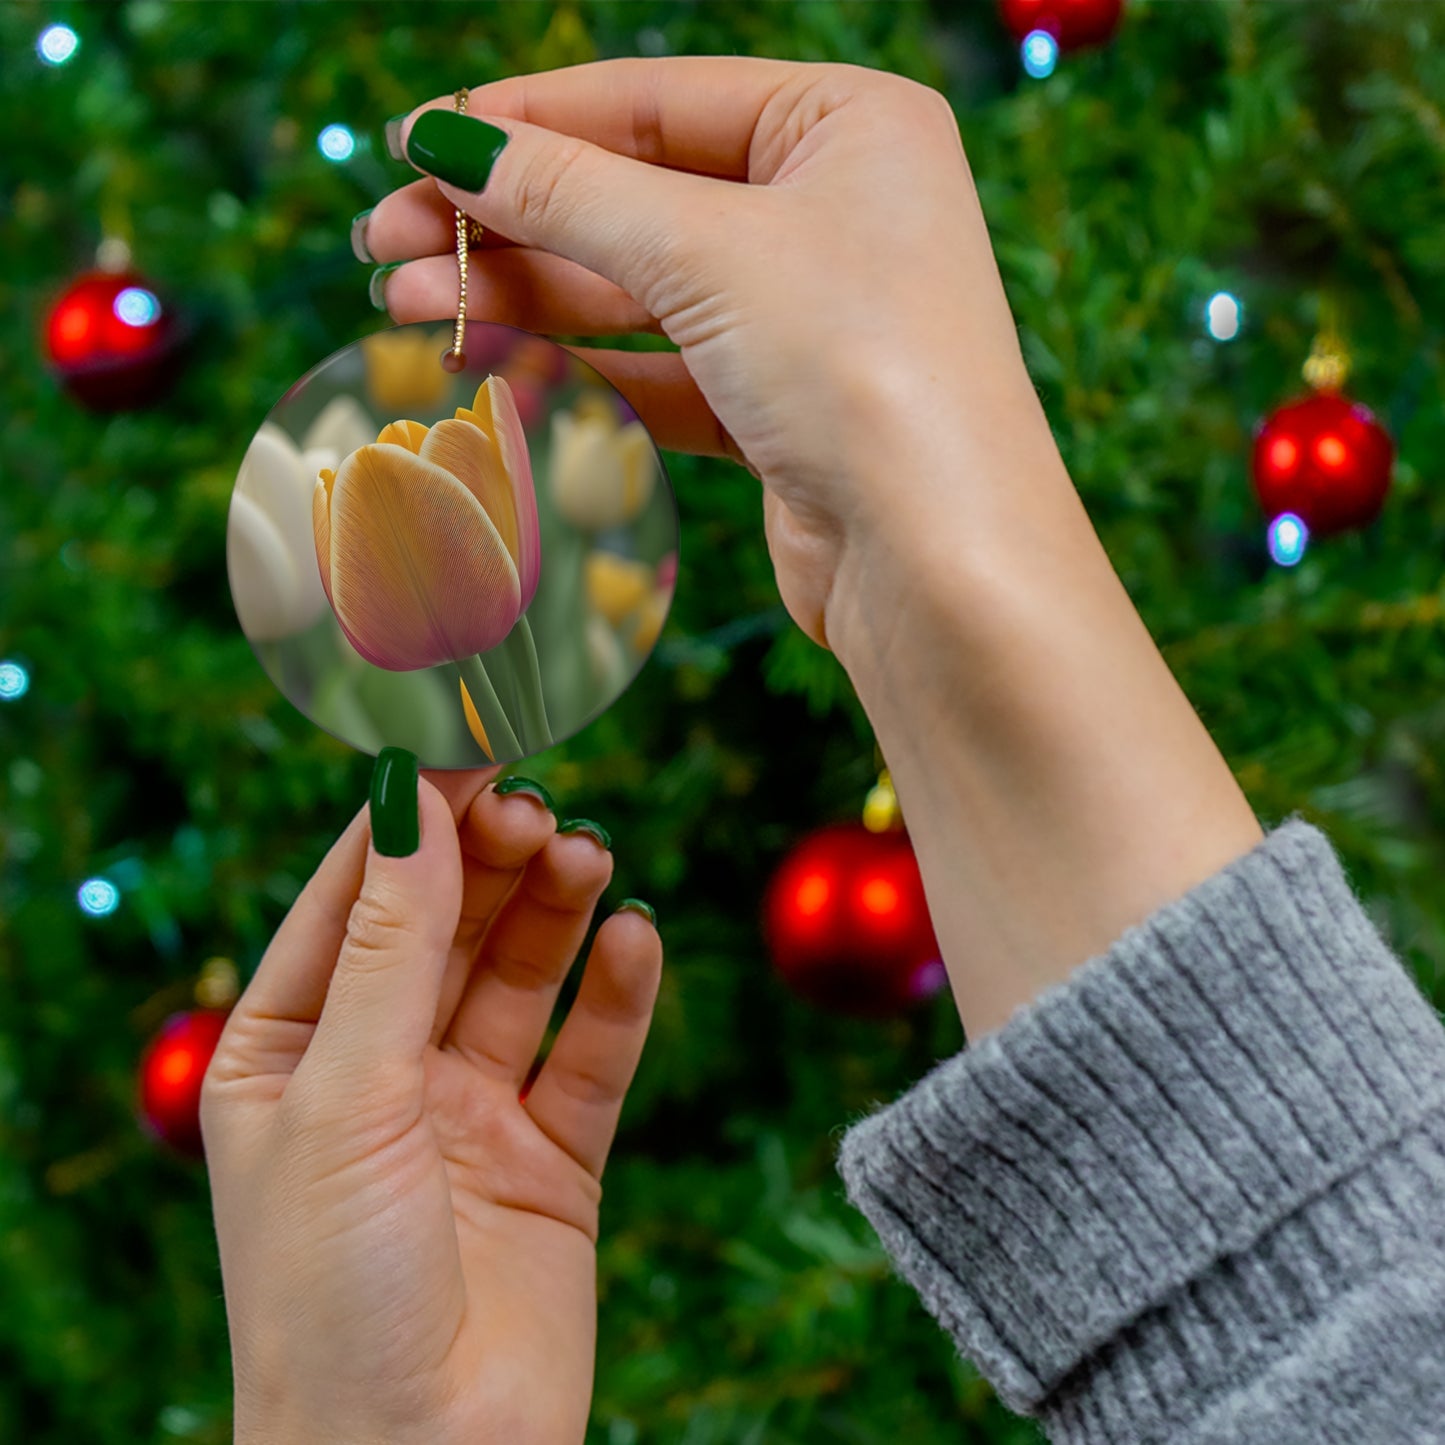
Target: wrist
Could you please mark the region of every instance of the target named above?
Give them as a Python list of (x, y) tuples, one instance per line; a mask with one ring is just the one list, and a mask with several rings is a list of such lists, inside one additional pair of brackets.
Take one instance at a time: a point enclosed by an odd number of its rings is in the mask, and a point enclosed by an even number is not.
[(968, 1036), (989, 1031), (1157, 908), (1177, 898), (1259, 842), (1260, 826), (1221, 755), (1172, 675), (1107, 558), (1049, 436), (1028, 430), (1021, 424), (985, 443), (969, 437), (933, 441), (935, 473), (925, 485), (929, 508), (876, 510), (869, 530), (843, 554), (827, 616), (829, 643), (851, 676), (888, 763), (919, 863), (937, 936)]

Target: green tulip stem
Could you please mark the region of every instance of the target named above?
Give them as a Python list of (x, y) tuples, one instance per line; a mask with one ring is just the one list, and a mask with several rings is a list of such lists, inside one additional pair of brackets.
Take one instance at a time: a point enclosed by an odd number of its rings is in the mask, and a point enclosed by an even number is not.
[(524, 751), (501, 704), (480, 656), (471, 656), (457, 659), (457, 665), (492, 748), (494, 759), (499, 762), (513, 761), (522, 757)]
[(513, 665), (525, 729), (529, 735), (531, 748), (552, 746), (553, 739), (547, 717), (538, 656), (532, 631), (527, 618), (523, 614), (503, 644)]

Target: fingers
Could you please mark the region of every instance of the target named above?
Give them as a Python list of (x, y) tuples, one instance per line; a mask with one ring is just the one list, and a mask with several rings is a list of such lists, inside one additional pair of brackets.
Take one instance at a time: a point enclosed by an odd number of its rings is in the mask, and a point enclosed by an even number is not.
[(656, 929), (642, 915), (628, 910), (609, 917), (597, 932), (576, 999), (523, 1106), (542, 1130), (599, 1181), (615, 1134), (623, 1100), (640, 1061), (661, 979), (662, 945)]
[(501, 771), (500, 765), (474, 769), (444, 770), (421, 769), (420, 775), (448, 800), (458, 831), (462, 830), (465, 819), (477, 796), (490, 785)]
[[(470, 90), (469, 113), (513, 118), (564, 135), (577, 137), (618, 155), (669, 168), (736, 180), (748, 180), (753, 139), (769, 107), (815, 81), (819, 68), (785, 61), (728, 56), (613, 59), (499, 80)], [(452, 107), (451, 97), (431, 101), (425, 108)]]
[(368, 809), (365, 803), (326, 855), (289, 910), (250, 981), (233, 1008), (207, 1075), (207, 1084), (221, 1086), (262, 1075), (290, 1075), (303, 1054), (323, 1006), (339, 949), (346, 935), (348, 918), (361, 890), (369, 844)]
[[(367, 217), (364, 232), (365, 248), (374, 262), (384, 263), (452, 252), (456, 244), (455, 206), (440, 193), (434, 180), (427, 177), (391, 192), (374, 206)], [(474, 242), (470, 248), (473, 255), (486, 248), (505, 247), (514, 244), (508, 239), (487, 230), (479, 248)]]
[(444, 971), (457, 930), (463, 893), (462, 864), (455, 823), (448, 800), (427, 781), (417, 778), (420, 844), (408, 857), (384, 856), (368, 845), (361, 889), (350, 913), (315, 1032), (295, 1076), (325, 1077), (328, 1090), (363, 1092), (368, 1086), (420, 1079), (423, 1052), (435, 1021)]
[(677, 352), (638, 352), (586, 347), (566, 348), (593, 367), (620, 391), (660, 448), (707, 456), (725, 456), (753, 470), (750, 463), (717, 417), (688, 370), (683, 356)]
[(556, 832), (556, 817), (538, 796), (523, 791), (503, 796), (488, 787), (476, 794), (460, 823), (459, 838), (465, 863), (460, 921), (447, 965), (431, 1039), (439, 1047), (452, 1021), (490, 923), (515, 886), (529, 862)]
[[(535, 332), (602, 336), (637, 332), (660, 333), (660, 323), (621, 288), (571, 261), (536, 250), (508, 247), (471, 253), (468, 271), (468, 312), (473, 318), (502, 323)], [(451, 252), (412, 261), (385, 275), (385, 309), (399, 323), (445, 319), (456, 315), (459, 295), (458, 265)]]
[[(433, 172), (441, 192), (457, 207), (521, 245), (538, 248), (566, 258), (615, 283), (661, 320), (667, 318), (652, 297), (665, 298), (672, 312), (691, 304), (700, 276), (678, 274), (683, 257), (695, 271), (709, 243), (738, 242), (738, 234), (723, 236), (716, 219), (726, 207), (730, 225), (747, 234), (749, 207), (764, 194), (742, 186), (646, 164), (567, 135), (507, 117), (487, 118), (474, 109), (465, 116), (447, 116), (447, 123), (460, 129), (446, 140), (447, 168), (455, 168), (459, 156), (483, 157), (490, 166), (482, 191), (474, 192), (446, 183), (438, 158)], [(491, 164), (496, 131), (492, 121), (501, 119), (508, 138)], [(403, 145), (415, 124), (415, 116), (403, 124)], [(457, 174), (476, 174), (470, 161)]]
[(454, 1049), (482, 1071), (519, 1088), (541, 1045), (561, 983), (583, 942), (595, 905), (610, 879), (613, 865), (611, 852), (586, 833), (554, 834), (528, 865), (520, 882), (489, 928), (480, 955), (469, 976), (440, 1047)]

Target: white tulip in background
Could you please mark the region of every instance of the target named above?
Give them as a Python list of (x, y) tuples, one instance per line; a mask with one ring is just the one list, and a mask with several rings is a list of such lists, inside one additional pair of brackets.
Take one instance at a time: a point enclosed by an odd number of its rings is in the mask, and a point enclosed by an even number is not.
[(619, 426), (612, 406), (582, 399), (572, 411), (559, 411), (553, 414), (550, 462), (551, 494), (556, 513), (580, 530), (594, 532), (620, 525), (637, 517), (650, 499), (656, 482), (657, 462), (649, 436), (640, 422), (635, 421)]
[(312, 517), (312, 493), (321, 468), (336, 469), (345, 455), (376, 440), (377, 426), (353, 397), (337, 396), (319, 413), (299, 447), (278, 425), (264, 422), (245, 455), (231, 503), (227, 555), (233, 599), (244, 633), (254, 642), (275, 641), (306, 630), (329, 604), (320, 579)]

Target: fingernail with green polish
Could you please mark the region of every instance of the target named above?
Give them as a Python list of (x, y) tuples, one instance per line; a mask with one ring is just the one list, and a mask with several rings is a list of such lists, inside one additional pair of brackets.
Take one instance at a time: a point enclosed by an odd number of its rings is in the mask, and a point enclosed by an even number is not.
[(404, 262), (395, 262), (380, 266), (373, 272), (369, 282), (368, 292), (371, 302), (376, 309), (385, 311), (387, 307), (385, 296), (386, 279), (389, 273), (398, 268)]
[(655, 910), (643, 900), (632, 898), (627, 898), (620, 903), (616, 911), (634, 911), (646, 917), (649, 922), (655, 926), (656, 922)]
[(611, 838), (607, 831), (599, 824), (591, 820), (580, 818), (566, 821), (559, 826), (557, 831), (563, 834), (585, 832), (591, 835), (605, 849), (611, 849)]
[(378, 755), (372, 777), (370, 800), (370, 815), (373, 841), (378, 853), (393, 857), (405, 857), (415, 853), (419, 846), (419, 811), (418, 790), (419, 760), (416, 754), (402, 748), (386, 747)]
[(351, 222), (350, 235), (350, 243), (354, 254), (360, 262), (376, 265), (376, 258), (370, 253), (366, 240), (366, 226), (374, 208), (369, 208), (357, 214)]
[(515, 793), (523, 793), (537, 798), (549, 810), (555, 812), (555, 803), (550, 792), (539, 782), (515, 774), (495, 784), (493, 791), (497, 794), (505, 796)]
[(505, 132), (486, 122), (452, 111), (433, 109), (424, 112), (414, 124), (406, 143), (406, 158), (417, 167), (448, 183), (470, 192), (480, 192), (485, 186), (494, 164), (509, 138)]
[(399, 161), (405, 160), (401, 136), (402, 128), (409, 112), (389, 118), (385, 123), (384, 134), (386, 148), (392, 159)]

